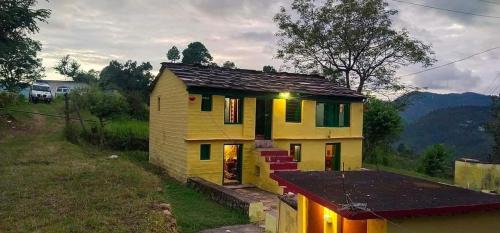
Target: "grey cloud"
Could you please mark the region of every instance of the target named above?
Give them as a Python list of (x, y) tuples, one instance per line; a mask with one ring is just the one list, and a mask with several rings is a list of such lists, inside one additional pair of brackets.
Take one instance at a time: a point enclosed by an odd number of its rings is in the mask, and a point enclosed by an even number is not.
[(419, 87), (428, 88), (432, 90), (446, 90), (461, 91), (470, 90), (478, 86), (480, 81), (480, 78), (472, 73), (470, 70), (460, 70), (454, 65), (448, 66), (425, 73), (414, 78), (414, 83), (418, 85)]
[(233, 36), (232, 39), (242, 40), (251, 41), (263, 42), (267, 43), (272, 42), (275, 40), (275, 36), (273, 32), (269, 31), (265, 31), (263, 32), (243, 32)]

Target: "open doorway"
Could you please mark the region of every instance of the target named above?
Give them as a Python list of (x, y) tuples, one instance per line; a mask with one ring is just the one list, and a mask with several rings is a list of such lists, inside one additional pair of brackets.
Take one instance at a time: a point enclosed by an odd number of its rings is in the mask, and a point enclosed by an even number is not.
[(224, 145), (223, 152), (224, 159), (223, 160), (223, 185), (230, 185), (241, 184), (242, 164), (242, 144), (228, 144)]
[(325, 149), (325, 171), (340, 171), (341, 169), (341, 158), (340, 143), (327, 143)]

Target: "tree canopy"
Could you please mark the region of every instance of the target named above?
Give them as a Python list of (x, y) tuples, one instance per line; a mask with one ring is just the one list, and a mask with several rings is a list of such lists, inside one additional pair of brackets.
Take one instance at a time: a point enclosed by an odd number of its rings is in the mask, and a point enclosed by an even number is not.
[(392, 103), (379, 100), (375, 98), (369, 98), (366, 104), (366, 109), (364, 112), (363, 122), (364, 144), (364, 153), (365, 159), (372, 155), (377, 147), (383, 145), (387, 145), (397, 138), (403, 129), (403, 122), (396, 107)]
[(291, 6), (292, 14), (282, 6), (280, 11), (274, 18), (279, 28), (279, 48), (276, 56), (304, 71), (317, 71), (336, 82), (344, 85), (349, 88), (354, 87), (359, 93), (368, 88), (372, 90), (385, 89), (399, 89), (403, 87), (400, 81), (395, 75), (398, 68), (412, 64), (421, 64), (425, 67), (432, 65), (435, 61), (431, 46), (411, 37), (406, 30), (397, 30), (392, 28), (391, 17), (397, 14), (398, 10), (388, 9), (384, 0), (325, 0), (322, 5), (313, 0), (294, 0)]
[(224, 68), (235, 69), (237, 68), (234, 62), (230, 61), (225, 61), (222, 66)]
[(172, 48), (168, 50), (167, 55), (167, 59), (171, 62), (175, 62), (180, 59), (180, 52), (176, 46), (173, 46)]
[(34, 34), (39, 31), (38, 22), (45, 22), (50, 15), (50, 10), (44, 9), (34, 9), (37, 3), (37, 0), (2, 0), (0, 3), (0, 84), (10, 91), (17, 91), (31, 82), (43, 77), (44, 68), (42, 66), (41, 59), (37, 58), (37, 54), (41, 49), (41, 44), (38, 42), (29, 38), (29, 34)]
[(493, 136), (494, 142), (493, 149), (493, 153), (490, 157), (491, 162), (495, 162), (500, 163), (500, 95), (499, 96), (495, 96), (491, 97), (493, 98), (491, 110), (491, 114), (492, 118), (488, 125), (487, 126), (488, 132)]
[(85, 71), (80, 69), (81, 65), (75, 60), (70, 57), (70, 55), (65, 55), (67, 56), (62, 57), (58, 63), (54, 68), (56, 70), (62, 75), (72, 78), (74, 82), (92, 83), (97, 81), (99, 76), (99, 72), (92, 69), (88, 71)]
[(187, 48), (183, 50), (182, 54), (183, 55), (182, 62), (182, 63), (187, 64), (194, 64), (209, 65), (210, 63), (213, 59), (208, 50), (201, 42), (193, 42), (189, 44)]
[(269, 65), (265, 65), (262, 70), (264, 71), (262, 72), (269, 73), (273, 73), (277, 72), (275, 68), (273, 66)]

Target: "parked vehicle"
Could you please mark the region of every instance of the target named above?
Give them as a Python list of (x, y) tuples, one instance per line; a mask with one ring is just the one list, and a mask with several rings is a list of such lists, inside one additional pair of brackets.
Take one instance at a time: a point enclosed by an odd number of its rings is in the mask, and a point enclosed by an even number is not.
[(29, 98), (31, 102), (36, 103), (40, 101), (44, 102), (49, 103), (53, 100), (53, 96), (50, 90), (50, 86), (48, 84), (44, 83), (34, 83), (31, 87)]

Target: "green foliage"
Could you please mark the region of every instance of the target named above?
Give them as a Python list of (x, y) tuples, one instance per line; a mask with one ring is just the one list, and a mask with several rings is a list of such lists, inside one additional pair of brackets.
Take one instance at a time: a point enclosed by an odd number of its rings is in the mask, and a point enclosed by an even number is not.
[(452, 152), (442, 144), (438, 144), (427, 147), (423, 154), (421, 158), (421, 165), (419, 169), (422, 172), (428, 175), (435, 177), (446, 177), (451, 175), (452, 156)]
[(167, 55), (167, 59), (171, 62), (175, 62), (180, 59), (180, 52), (176, 46), (173, 46), (172, 48), (168, 50)]
[(124, 150), (137, 150), (148, 151), (149, 143), (149, 126), (148, 122), (143, 121), (131, 120), (116, 120), (108, 123), (105, 128), (105, 138), (106, 146), (113, 149)]
[(116, 90), (126, 97), (127, 102), (130, 107), (129, 115), (130, 115), (137, 119), (147, 119), (147, 115), (148, 111), (147, 104), (149, 100), (149, 86), (154, 77), (151, 72), (153, 67), (149, 62), (139, 64), (135, 61), (130, 61), (130, 60), (123, 64), (117, 61), (113, 61), (101, 71), (100, 78), (100, 85), (106, 90)]
[(84, 107), (85, 105), (92, 115), (96, 116), (100, 121), (104, 121), (110, 119), (110, 118), (119, 116), (128, 110), (128, 106), (126, 101), (124, 97), (119, 93), (115, 91), (106, 92), (102, 91), (97, 88), (90, 88), (83, 97), (85, 102)]
[(269, 73), (275, 73), (277, 72), (275, 68), (274, 67), (270, 65), (265, 65), (267, 66), (264, 66), (262, 70), (264, 71), (262, 72)]
[(194, 64), (209, 65), (210, 63), (213, 59), (208, 50), (201, 42), (193, 42), (189, 44), (187, 48), (183, 50), (182, 55), (183, 53), (182, 63), (187, 64)]
[(406, 30), (397, 30), (392, 28), (391, 18), (397, 14), (397, 10), (389, 9), (383, 0), (325, 0), (322, 4), (312, 0), (294, 0), (291, 6), (293, 13), (289, 13), (283, 6), (274, 19), (278, 26), (279, 48), (276, 56), (304, 71), (319, 71), (329, 78), (350, 88), (352, 84), (357, 84), (357, 91), (362, 92), (367, 86), (371, 89), (400, 89), (402, 85), (395, 75), (397, 69), (401, 66), (420, 63), (424, 66), (431, 66), (436, 59), (431, 58), (432, 52), (431, 47), (411, 37)]
[(70, 55), (65, 55), (67, 56), (62, 57), (60, 61), (58, 63), (54, 68), (56, 70), (62, 75), (72, 78), (74, 82), (81, 82), (89, 84), (97, 81), (99, 76), (99, 72), (92, 69), (88, 71), (84, 71), (80, 69), (80, 64), (75, 60), (70, 57)]
[(29, 38), (28, 35), (39, 32), (38, 22), (45, 22), (50, 14), (50, 10), (44, 9), (33, 9), (37, 4), (37, 0), (2, 0), (0, 3), (0, 85), (3, 85), (7, 90), (16, 92), (25, 87), (31, 82), (41, 78), (43, 75), (44, 70), (41, 64), (41, 59), (37, 58), (37, 54), (41, 49), (40, 43)]
[(18, 100), (18, 94), (10, 92), (0, 92), (0, 108), (4, 108), (15, 104)]
[(492, 99), (491, 114), (492, 118), (488, 124), (488, 128), (487, 126), (488, 132), (494, 137), (493, 153), (491, 156), (490, 161), (500, 163), (500, 95), (498, 96), (493, 96)]
[(77, 144), (79, 143), (79, 140), (82, 133), (80, 129), (75, 124), (71, 123), (70, 124), (65, 126), (63, 130), (63, 134), (66, 139), (67, 140), (72, 143)]
[(224, 68), (235, 69), (237, 68), (234, 62), (230, 61), (225, 61), (222, 66)]
[(386, 102), (370, 97), (366, 103), (366, 109), (364, 112), (364, 122), (363, 126), (364, 138), (364, 159), (374, 155), (376, 148), (380, 146), (384, 146), (388, 145), (395, 140), (403, 129), (403, 123), (398, 111), (390, 102)]

